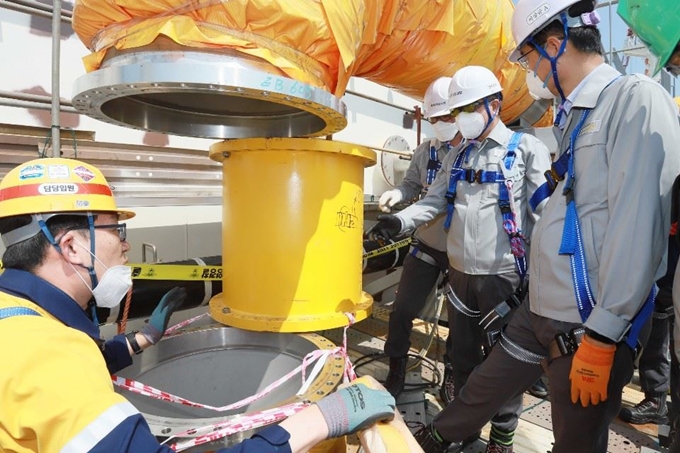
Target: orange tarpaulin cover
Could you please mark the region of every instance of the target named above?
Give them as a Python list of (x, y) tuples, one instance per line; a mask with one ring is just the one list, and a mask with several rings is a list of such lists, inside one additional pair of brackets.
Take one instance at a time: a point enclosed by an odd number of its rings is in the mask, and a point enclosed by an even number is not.
[[(128, 49), (146, 46), (162, 34), (185, 47), (197, 49), (228, 48), (266, 61), (293, 79), (323, 88), (339, 97), (343, 95), (350, 77), (358, 76), (395, 89), (404, 94), (421, 99), (428, 85), (437, 77), (454, 74), (456, 70), (468, 65), (486, 66), (496, 73), (504, 89), (503, 121), (514, 121), (533, 101), (526, 90), (524, 70), (508, 62), (507, 57), (514, 45), (510, 30), (510, 20), (514, 6), (510, 0), (195, 0), (76, 0), (73, 19), (74, 30), (93, 53), (85, 58), (86, 70), (97, 70), (109, 49)], [(547, 114), (541, 124), (551, 122)]]

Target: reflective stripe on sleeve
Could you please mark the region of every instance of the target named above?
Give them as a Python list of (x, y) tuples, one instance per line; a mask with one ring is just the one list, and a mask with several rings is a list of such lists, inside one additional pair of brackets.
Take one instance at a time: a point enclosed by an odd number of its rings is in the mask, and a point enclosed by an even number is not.
[(109, 408), (87, 426), (79, 433), (75, 436), (61, 449), (60, 453), (83, 453), (91, 450), (103, 439), (121, 423), (126, 419), (134, 415), (139, 414), (139, 412), (133, 405), (128, 402), (121, 402)]

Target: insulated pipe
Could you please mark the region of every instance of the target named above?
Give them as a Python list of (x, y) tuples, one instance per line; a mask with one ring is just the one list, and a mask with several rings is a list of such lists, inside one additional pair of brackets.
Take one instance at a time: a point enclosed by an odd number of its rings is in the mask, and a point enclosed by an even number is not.
[[(410, 245), (406, 245), (399, 248), (377, 256), (368, 258), (363, 260), (362, 274), (365, 274), (392, 269), (401, 266), (405, 257), (409, 250)], [(389, 245), (395, 242), (394, 240), (385, 241), (369, 240), (364, 240), (363, 245), (365, 254)]]
[[(184, 287), (187, 291), (187, 298), (180, 310), (186, 310), (209, 304), (208, 303), (212, 297), (222, 292), (222, 280), (160, 280), (134, 279), (133, 291), (127, 319), (135, 319), (149, 317), (162, 297), (171, 289), (177, 286)], [(391, 269), (401, 266), (404, 258), (409, 249), (409, 245), (363, 260), (362, 273), (367, 274)], [(185, 265), (192, 266), (199, 265), (222, 266), (222, 255), (218, 255), (184, 260), (158, 263), (154, 266), (175, 265), (181, 266)], [(116, 309), (97, 308), (98, 319), (103, 320), (107, 323), (121, 322), (123, 318), (123, 309), (125, 298), (123, 298), (120, 306)], [(370, 252), (389, 244), (373, 240), (363, 240), (363, 253)], [(133, 278), (135, 272), (133, 267)]]
[[(134, 279), (133, 291), (127, 319), (135, 319), (149, 317), (163, 296), (171, 289), (177, 286), (185, 288), (187, 292), (187, 297), (180, 310), (186, 310), (206, 305), (213, 296), (222, 292), (222, 282), (218, 280), (195, 280), (191, 281), (183, 280), (156, 280)], [(194, 266), (198, 265), (219, 266), (222, 262), (222, 256), (209, 256), (186, 260), (158, 263), (154, 263), (155, 266), (174, 265), (187, 265)], [(113, 310), (97, 308), (98, 319), (103, 320), (107, 323), (119, 322), (123, 320), (125, 296), (120, 305)], [(133, 267), (133, 277), (135, 272)]]
[[(463, 66), (480, 65), (494, 70), (504, 89), (503, 121), (511, 124), (535, 103), (526, 89), (524, 70), (506, 60), (514, 45), (510, 30), (510, 19), (514, 6), (512, 0), (477, 0), (432, 2), (428, 0), (347, 0), (342, 2), (310, 0), (271, 0), (195, 2), (180, 0), (161, 5), (151, 0), (139, 0), (131, 10), (125, 2), (112, 3), (105, 0), (77, 0), (74, 11), (74, 30), (92, 53), (83, 60), (89, 73), (76, 82), (73, 101), (76, 108), (85, 114), (120, 125), (183, 135), (220, 138), (243, 138), (257, 136), (317, 136), (333, 134), (346, 126), (337, 117), (342, 111), (333, 99), (327, 102), (313, 89), (318, 88), (339, 99), (344, 95), (350, 76), (360, 76), (419, 99), (431, 81), (443, 75), (451, 75)], [(256, 61), (266, 65), (264, 74), (253, 74), (249, 84), (240, 76), (232, 79), (229, 66), (195, 55), (199, 53), (214, 55), (224, 54), (222, 62), (244, 60), (253, 68)], [(193, 67), (183, 81), (177, 79), (178, 73), (169, 74), (158, 58), (159, 42), (170, 41), (177, 46), (170, 60)], [(281, 127), (278, 112), (267, 103), (289, 107), (285, 119), (305, 117), (304, 124), (319, 117), (323, 122), (312, 127)], [(262, 108), (262, 127), (258, 133), (240, 124), (232, 125), (228, 119), (255, 113)], [(216, 115), (215, 123), (189, 130), (185, 124), (205, 122), (208, 115)], [(544, 115), (533, 125), (548, 125), (552, 118), (543, 103)], [(267, 118), (274, 120), (277, 127), (267, 127)], [(219, 121), (230, 126), (225, 130), (218, 128)], [(117, 101), (124, 98), (131, 99), (130, 105)], [(256, 100), (240, 107), (244, 99)], [(174, 68), (182, 72), (184, 66), (175, 64)], [(210, 97), (220, 100), (212, 105)]]

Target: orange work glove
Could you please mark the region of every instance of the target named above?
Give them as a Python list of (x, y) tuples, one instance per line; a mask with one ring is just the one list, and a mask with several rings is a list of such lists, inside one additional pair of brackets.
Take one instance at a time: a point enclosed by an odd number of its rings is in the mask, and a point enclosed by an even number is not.
[(601, 401), (607, 400), (607, 388), (616, 349), (615, 345), (605, 345), (601, 343), (595, 344), (595, 340), (585, 335), (573, 358), (569, 378), (571, 382), (571, 401), (575, 404), (580, 400), (582, 406), (587, 407), (589, 403), (596, 405)]

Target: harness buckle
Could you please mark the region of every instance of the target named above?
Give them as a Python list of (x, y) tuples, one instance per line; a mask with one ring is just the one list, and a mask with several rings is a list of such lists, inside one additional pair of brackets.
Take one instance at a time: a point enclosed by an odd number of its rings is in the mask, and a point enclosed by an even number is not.
[(427, 165), (427, 170), (433, 170), (437, 171), (440, 170), (441, 166), (442, 165), (440, 161), (429, 159)]
[(467, 169), (463, 171), (465, 171), (464, 178), (465, 181), (471, 184), (476, 182), (481, 184), (483, 181), (482, 179), (484, 170), (481, 170)]
[(456, 194), (452, 192), (448, 191), (447, 191), (445, 195), (445, 199), (446, 199), (448, 204), (451, 205), (455, 204), (455, 200)]
[(561, 181), (564, 179), (564, 175), (560, 176), (555, 169), (555, 165), (552, 165), (549, 170), (545, 171), (544, 174), (551, 192), (553, 192), (557, 186), (559, 181)]
[(509, 200), (499, 200), (498, 204), (502, 214), (509, 214), (513, 211), (511, 211), (511, 206)]
[(482, 182), (483, 170), (477, 170), (477, 171), (470, 169), (469, 180), (470, 183), (475, 183), (481, 184)]
[[(555, 337), (555, 342), (561, 356), (574, 354), (578, 348), (582, 340), (583, 335), (585, 334), (585, 330), (582, 326), (571, 330), (567, 333), (557, 334)], [(555, 357), (551, 357), (553, 360)]]

